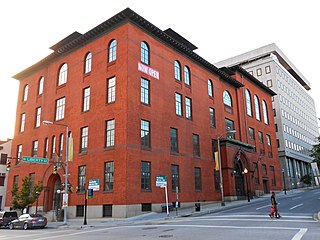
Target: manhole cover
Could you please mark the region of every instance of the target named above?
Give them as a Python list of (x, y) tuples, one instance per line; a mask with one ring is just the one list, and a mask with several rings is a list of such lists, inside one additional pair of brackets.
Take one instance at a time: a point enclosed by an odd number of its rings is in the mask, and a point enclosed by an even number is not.
[(169, 238), (173, 237), (173, 235), (160, 235), (159, 238)]

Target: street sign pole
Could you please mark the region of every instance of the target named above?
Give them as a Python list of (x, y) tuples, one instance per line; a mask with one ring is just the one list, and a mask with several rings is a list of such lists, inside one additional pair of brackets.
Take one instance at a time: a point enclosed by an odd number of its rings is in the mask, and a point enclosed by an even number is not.
[(167, 186), (163, 187), (165, 188), (165, 192), (166, 202), (167, 216), (169, 216), (169, 212), (168, 199), (168, 195)]

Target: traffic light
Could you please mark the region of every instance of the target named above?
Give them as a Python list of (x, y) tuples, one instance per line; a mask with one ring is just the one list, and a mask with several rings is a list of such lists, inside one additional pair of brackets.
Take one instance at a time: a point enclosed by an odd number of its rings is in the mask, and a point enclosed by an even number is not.
[(53, 168), (53, 174), (57, 174), (58, 168), (57, 170), (57, 165), (54, 165)]
[(11, 161), (9, 161), (11, 160), (7, 161), (6, 166), (6, 170), (9, 171), (10, 171), (11, 167)]

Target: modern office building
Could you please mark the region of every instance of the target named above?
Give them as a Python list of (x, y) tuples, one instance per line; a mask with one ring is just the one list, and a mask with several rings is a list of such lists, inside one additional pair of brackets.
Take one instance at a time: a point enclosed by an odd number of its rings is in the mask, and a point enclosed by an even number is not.
[(8, 157), (11, 156), (11, 147), (12, 141), (13, 140), (9, 139), (5, 141), (0, 141), (0, 157), (1, 155), (0, 164), (0, 210), (3, 210), (5, 205), (5, 200), (6, 196), (7, 188), (8, 175), (6, 170)]
[[(156, 185), (167, 183), (169, 203), (175, 203), (178, 194), (179, 207), (192, 206), (197, 201), (221, 201), (223, 196), (226, 201), (253, 196), (281, 188), (281, 178), (277, 150), (271, 98), (275, 93), (240, 67), (219, 69), (195, 53), (195, 46), (171, 29), (163, 31), (130, 9), (126, 9), (82, 35), (77, 31), (51, 47), (53, 53), (14, 76), (20, 82), (15, 131), (11, 153), (17, 160), (11, 170), (8, 185), (9, 189), (15, 184), (20, 185), (23, 177), (30, 176), (33, 184), (42, 181), (45, 188), (39, 198), (39, 207), (44, 212), (60, 209), (63, 204), (61, 195), (67, 169), (70, 190), (68, 197), (68, 218), (84, 215), (85, 189), (94, 189), (92, 198), (88, 199), (88, 217), (129, 217), (147, 211), (161, 211), (165, 200), (165, 190)], [(50, 162), (30, 163), (35, 158), (47, 158)], [(10, 207), (11, 195), (7, 194), (6, 207)], [(244, 113), (245, 108), (251, 109), (251, 116)], [(220, 187), (220, 170), (223, 180), (223, 188)], [(66, 135), (73, 138), (73, 142), (66, 141)], [(64, 163), (68, 155), (68, 169)], [(42, 125), (44, 120), (52, 125)], [(222, 157), (219, 163), (218, 151)]]
[(276, 126), (278, 150), (285, 187), (289, 189), (302, 187), (305, 185), (300, 180), (305, 174), (311, 174), (310, 163), (314, 160), (310, 155), (310, 151), (316, 142), (316, 138), (319, 134), (314, 100), (308, 93), (311, 87), (309, 82), (290, 61), (275, 44), (271, 44), (216, 63), (218, 67), (239, 65), (245, 69), (273, 91), (277, 93), (273, 98), (273, 113)]

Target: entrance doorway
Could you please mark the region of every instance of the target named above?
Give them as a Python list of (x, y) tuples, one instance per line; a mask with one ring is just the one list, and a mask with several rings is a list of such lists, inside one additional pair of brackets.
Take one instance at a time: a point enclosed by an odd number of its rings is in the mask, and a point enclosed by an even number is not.
[(61, 199), (60, 195), (62, 195), (56, 192), (58, 191), (56, 190), (61, 189), (61, 180), (59, 175), (57, 174), (53, 174), (49, 177), (48, 181), (47, 186), (45, 189), (45, 211), (57, 210), (61, 208)]
[(239, 197), (244, 197), (245, 195), (244, 175), (243, 173), (242, 166), (240, 162), (235, 162), (234, 165), (234, 171), (235, 183), (235, 187), (236, 195), (238, 198), (239, 200)]

